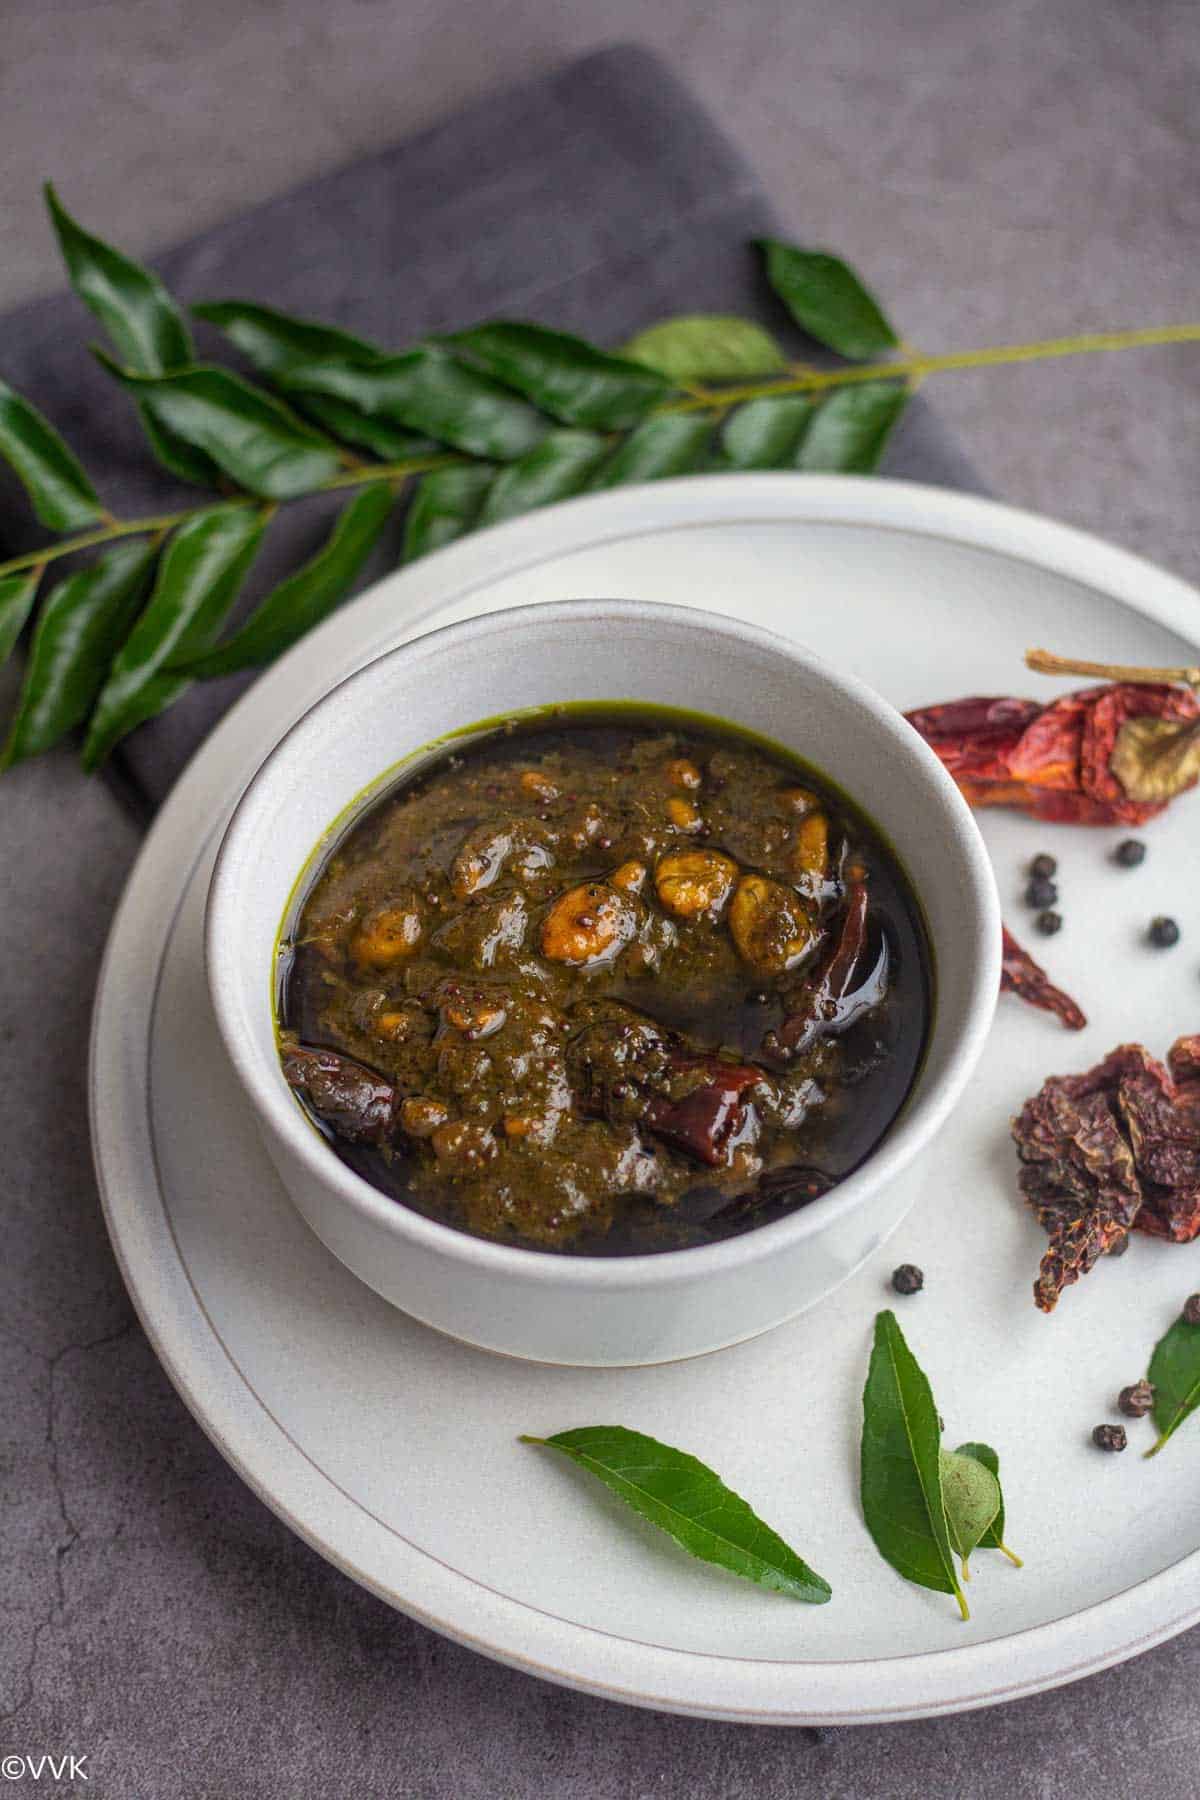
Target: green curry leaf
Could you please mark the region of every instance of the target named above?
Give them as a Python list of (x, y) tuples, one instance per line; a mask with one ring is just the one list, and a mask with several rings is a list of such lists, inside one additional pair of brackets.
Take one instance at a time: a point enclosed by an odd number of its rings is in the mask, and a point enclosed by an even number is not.
[[(328, 361), (365, 365), (383, 360), (388, 354), (380, 347), (346, 332), (250, 301), (204, 302), (191, 307), (194, 315), (219, 328), (260, 373), (274, 380), (282, 371), (298, 365)], [(408, 431), (366, 414), (346, 400), (314, 394), (296, 395), (296, 404), (303, 413), (338, 439), (367, 449), (388, 462), (417, 457), (435, 448), (430, 438)]]
[(969, 1614), (953, 1564), (951, 1540), (941, 1490), (940, 1421), (929, 1383), (909, 1349), (893, 1313), (885, 1310), (876, 1317), (873, 1349), (863, 1399), (864, 1414), (861, 1451), (861, 1498), (866, 1525), (881, 1555), (909, 1582), (956, 1596), (964, 1620)]
[(866, 382), (836, 390), (820, 403), (799, 448), (795, 466), (809, 472), (870, 473), (877, 467), (892, 431), (909, 401), (905, 386), (892, 382)]
[(212, 459), (237, 485), (263, 498), (288, 499), (312, 491), (340, 471), (341, 461), (336, 447), (277, 400), (226, 370), (212, 365), (196, 365), (159, 376), (144, 376), (122, 368), (100, 351), (95, 351), (99, 361), (166, 430)]
[(74, 290), (104, 326), (125, 365), (143, 374), (159, 374), (190, 363), (194, 355), (190, 335), (181, 311), (156, 275), (109, 245), (85, 232), (63, 208), (51, 183), (45, 187), (46, 202)]
[(41, 567), (19, 572), (0, 578), (0, 668), (7, 661), (32, 613), (42, 573)]
[(447, 340), (495, 379), (525, 396), (543, 411), (566, 424), (596, 430), (621, 430), (636, 424), (671, 391), (669, 382), (654, 369), (600, 349), (575, 336), (519, 321), (493, 321), (453, 335)]
[(707, 414), (664, 414), (647, 420), (628, 435), (592, 477), (589, 486), (595, 490), (694, 472), (707, 458), (712, 431), (712, 420)]
[[(159, 278), (151, 271), (85, 231), (66, 213), (51, 183), (45, 189), (47, 204), (73, 288), (106, 330), (124, 364), (137, 373), (155, 375), (190, 365), (195, 355), (185, 316)], [(138, 410), (154, 458), (179, 479), (204, 487), (216, 486), (219, 476), (218, 466), (206, 454), (180, 439), (143, 404)]]
[[(220, 329), (260, 373), (273, 380), (283, 371), (306, 364), (337, 363), (362, 366), (386, 360), (388, 351), (350, 333), (249, 301), (202, 302), (192, 307), (193, 314)], [(298, 393), (293, 396), (299, 410), (338, 439), (366, 449), (388, 462), (420, 457), (437, 448), (433, 440), (366, 413), (348, 400), (317, 393)]]
[(264, 514), (247, 506), (215, 506), (195, 515), (177, 529), (164, 551), (151, 598), (116, 656), (97, 701), (83, 749), (84, 768), (97, 769), (121, 737), (170, 706), (188, 684), (188, 678), (168, 672), (167, 664), (190, 662), (210, 646), (235, 600), (266, 528)]
[(311, 394), (297, 394), (292, 396), (298, 410), (339, 440), (368, 450), (385, 462), (393, 463), (426, 457), (436, 453), (440, 447), (429, 437), (391, 424), (385, 420), (369, 416), (348, 402)]
[(637, 1513), (662, 1530), (690, 1554), (768, 1589), (811, 1603), (826, 1603), (832, 1595), (829, 1585), (702, 1462), (692, 1456), (645, 1435), (617, 1426), (598, 1426), (565, 1431), (549, 1438), (523, 1437), (521, 1441), (552, 1448), (593, 1474)]
[(378, 541), (396, 499), (389, 484), (382, 481), (352, 498), (340, 513), (330, 537), (314, 557), (270, 592), (231, 639), (189, 662), (172, 661), (169, 673), (209, 679), (267, 663), (325, 618), (345, 596)]
[(281, 386), (298, 397), (313, 394), (349, 403), (363, 413), (415, 431), (470, 454), (499, 461), (514, 461), (544, 436), (547, 423), (532, 406), (479, 370), (468, 366), (439, 346), (423, 346), (367, 365), (327, 359), (290, 364), (275, 376)]
[(30, 649), (17, 710), (0, 761), (2, 768), (51, 748), (89, 715), (111, 662), (125, 638), (143, 602), (157, 555), (156, 548), (143, 542), (120, 543), (91, 565), (75, 571), (52, 589), (41, 610)]
[(1192, 1325), (1181, 1314), (1155, 1346), (1147, 1376), (1154, 1388), (1153, 1419), (1159, 1435), (1147, 1456), (1156, 1455), (1200, 1404), (1200, 1324)]
[(963, 1582), (969, 1579), (968, 1560), (972, 1552), (984, 1539), (1001, 1511), (1001, 1490), (996, 1476), (977, 1458), (942, 1449), (940, 1453), (940, 1481), (947, 1526), (951, 1544), (961, 1560)]
[(214, 460), (202, 451), (191, 446), (161, 423), (145, 404), (140, 403), (138, 409), (141, 424), (151, 450), (157, 461), (179, 479), (191, 484), (209, 488), (218, 487), (222, 473)]
[(899, 339), (873, 295), (854, 271), (841, 259), (824, 251), (810, 250), (766, 237), (757, 241), (765, 256), (768, 281), (798, 324), (814, 339), (851, 360), (869, 359), (898, 345)]
[(805, 394), (783, 394), (776, 396), (766, 396), (747, 402), (735, 410), (726, 423), (723, 434), (723, 448), (730, 462), (739, 469), (787, 469), (795, 467), (800, 446), (815, 411), (815, 401)]
[[(1003, 1540), (1005, 1527), (1005, 1508), (1002, 1489), (999, 1509), (991, 1524), (979, 1540), (979, 1547), (999, 1549), (1017, 1568), (1023, 1566), (1022, 1559), (1010, 1550)], [(969, 1457), (982, 1464), (995, 1478), (999, 1487), (999, 1459), (996, 1450), (985, 1444), (974, 1441), (959, 1445), (955, 1454), (960, 1457)]]
[(367, 365), (385, 357), (385, 350), (345, 331), (249, 301), (233, 300), (197, 303), (190, 308), (194, 316), (219, 328), (261, 374), (271, 375), (298, 363), (332, 360)]
[(403, 559), (406, 563), (445, 546), (473, 529), (495, 474), (493, 465), (476, 463), (449, 467), (426, 474), (420, 482), (409, 508), (406, 523)]
[(678, 385), (696, 381), (730, 381), (778, 372), (787, 366), (785, 355), (770, 333), (754, 321), (729, 315), (690, 315), (669, 319), (643, 330), (622, 347), (620, 354), (655, 370)]
[(500, 521), (581, 492), (607, 451), (606, 439), (596, 434), (577, 430), (565, 429), (551, 432), (533, 449), (501, 471), (490, 488), (477, 521), (480, 526)]
[(65, 532), (85, 528), (102, 517), (102, 506), (82, 466), (55, 430), (30, 403), (0, 379), (0, 456), (10, 465), (27, 492), (38, 519), (51, 530)]

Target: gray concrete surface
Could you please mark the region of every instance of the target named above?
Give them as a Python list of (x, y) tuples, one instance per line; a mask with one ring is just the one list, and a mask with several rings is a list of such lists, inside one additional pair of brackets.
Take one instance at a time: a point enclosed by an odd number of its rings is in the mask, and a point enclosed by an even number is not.
[[(36, 1117), (0, 1084), (8, 1230), (0, 1266), (0, 1330), (7, 1373), (0, 1405), (0, 1753), (87, 1753), (90, 1792), (120, 1800), (225, 1800), (392, 1795), (422, 1800), (783, 1800), (785, 1796), (1012, 1796), (1014, 1800), (1183, 1800), (1197, 1791), (1199, 1632), (1082, 1685), (961, 1719), (830, 1733), (765, 1731), (657, 1717), (566, 1693), (495, 1666), (406, 1623), (320, 1561), (250, 1495), (190, 1421), (133, 1323), (85, 1182), (80, 1055), (104, 920), (136, 847), (136, 833), (103, 792), (52, 758), (4, 777), (2, 817), (3, 994), (55, 995), (54, 1028), (22, 1038), (42, 1100)], [(975, 0), (844, 0), (836, 7), (754, 0), (721, 10), (684, 0), (553, 6), (528, 0), (232, 4), (8, 0), (3, 12), (0, 308), (59, 282), (34, 192), (43, 174), (59, 177), (83, 216), (146, 251), (436, 119), (462, 101), (595, 43), (640, 36), (667, 54), (753, 161), (797, 232), (841, 248), (869, 271), (911, 338), (934, 348), (1198, 316), (1194, 118), (1200, 20), (1192, 0), (984, 5)], [(930, 391), (997, 494), (1105, 532), (1194, 578), (1200, 574), (1196, 535), (1198, 351), (1159, 352), (940, 380)], [(60, 1147), (72, 1187), (33, 1210), (26, 1164), (48, 1142)], [(38, 850), (50, 832), (75, 847), (87, 887), (47, 891)], [(18, 1019), (1, 1004), (0, 1047), (17, 1043)]]

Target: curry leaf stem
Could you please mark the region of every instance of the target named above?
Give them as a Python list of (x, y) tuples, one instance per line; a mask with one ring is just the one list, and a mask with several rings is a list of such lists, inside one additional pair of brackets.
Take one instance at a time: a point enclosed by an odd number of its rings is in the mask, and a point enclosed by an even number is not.
[[(693, 385), (684, 396), (655, 408), (657, 414), (684, 413), (708, 410), (719, 416), (747, 401), (788, 393), (818, 391), (880, 380), (905, 380), (915, 383), (934, 373), (1200, 341), (1200, 322), (1034, 341), (1028, 343), (937, 354), (907, 353), (893, 361), (820, 370), (801, 363), (792, 364), (785, 376), (716, 390)], [(0, 562), (0, 577), (128, 536), (169, 531), (211, 507), (211, 498), (198, 505), (171, 513), (131, 519), (111, 518), (109, 523)], [(450, 453), (352, 466), (321, 483), (314, 491), (327, 492), (391, 481), (473, 460), (469, 457)], [(223, 502), (231, 507), (259, 504), (256, 496), (238, 494)]]
[(1105, 682), (1121, 682), (1150, 684), (1179, 683), (1200, 689), (1200, 665), (1186, 666), (1136, 666), (1089, 661), (1064, 657), (1040, 648), (1027, 650), (1025, 657), (1026, 666), (1035, 672), (1050, 675), (1094, 677)]
[[(0, 575), (39, 566), (90, 547), (133, 535), (165, 532), (211, 506), (210, 499), (205, 506), (185, 509), (175, 513), (143, 517), (127, 520), (114, 519), (110, 525), (77, 534), (53, 546), (43, 546), (0, 564)], [(249, 496), (240, 496), (227, 503), (231, 505), (248, 505), (253, 503)]]
[[(81, 533), (52, 546), (46, 546), (0, 563), (0, 576), (46, 563), (94, 546), (127, 536), (155, 533), (158, 537), (211, 508), (215, 502), (210, 498), (199, 505), (170, 513), (114, 521), (110, 526)], [(330, 479), (314, 491), (325, 492), (370, 485), (384, 481), (401, 485), (408, 476), (471, 459), (451, 455), (417, 458), (390, 463), (363, 464)], [(259, 496), (236, 494), (218, 502), (227, 507), (263, 506)]]
[(790, 375), (766, 384), (754, 383), (739, 387), (698, 391), (694, 397), (667, 403), (661, 410), (684, 411), (711, 404), (733, 405), (771, 393), (811, 391), (889, 378), (922, 377), (939, 372), (1002, 365), (1187, 342), (1200, 342), (1200, 322), (1093, 334), (937, 354), (912, 353), (890, 361), (824, 370), (801, 364), (793, 365)]

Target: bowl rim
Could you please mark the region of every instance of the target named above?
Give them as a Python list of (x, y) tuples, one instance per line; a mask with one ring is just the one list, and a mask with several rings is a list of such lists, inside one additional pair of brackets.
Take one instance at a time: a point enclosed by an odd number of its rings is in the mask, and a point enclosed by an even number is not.
[[(580, 597), (533, 603), (452, 622), (390, 648), (321, 693), (267, 751), (241, 793), (222, 833), (206, 896), (203, 938), (207, 985), (225, 1051), (252, 1106), (329, 1195), (388, 1232), (494, 1276), (569, 1288), (601, 1291), (667, 1287), (748, 1266), (818, 1233), (864, 1204), (888, 1180), (897, 1177), (941, 1128), (963, 1093), (985, 1044), (999, 994), (1001, 951), (1000, 903), (994, 871), (976, 821), (951, 776), (929, 746), (876, 691), (791, 638), (726, 615), (657, 601)], [(290, 1095), (277, 1064), (267, 1070), (255, 1045), (243, 1037), (239, 1015), (245, 991), (224, 948), (238, 918), (234, 900), (242, 848), (254, 839), (254, 815), (277, 772), (286, 768), (320, 714), (350, 704), (355, 693), (382, 680), (395, 665), (415, 665), (456, 645), (530, 629), (545, 632), (585, 614), (618, 622), (731, 639), (818, 674), (869, 713), (924, 778), (951, 829), (965, 865), (962, 918), (974, 937), (974, 959), (961, 1025), (944, 1070), (924, 1092), (912, 1091), (896, 1121), (858, 1167), (824, 1196), (777, 1220), (711, 1244), (670, 1251), (606, 1257), (548, 1251), (492, 1242), (425, 1216), (382, 1193), (333, 1154)], [(348, 805), (365, 796), (394, 764), (389, 764)], [(907, 871), (919, 901), (922, 893), (915, 872)], [(300, 874), (322, 840), (317, 837)]]

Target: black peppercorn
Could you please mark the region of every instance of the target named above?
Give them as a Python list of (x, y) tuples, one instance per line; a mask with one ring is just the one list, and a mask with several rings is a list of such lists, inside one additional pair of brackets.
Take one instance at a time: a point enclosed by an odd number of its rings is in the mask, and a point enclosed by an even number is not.
[(1192, 1294), (1187, 1300), (1182, 1309), (1182, 1317), (1185, 1322), (1191, 1325), (1200, 1325), (1200, 1294)]
[(1051, 909), (1047, 909), (1038, 914), (1035, 922), (1038, 930), (1044, 935), (1050, 936), (1054, 935), (1061, 929), (1063, 922), (1061, 914)]
[(1026, 903), (1031, 907), (1040, 910), (1054, 906), (1058, 898), (1058, 891), (1054, 882), (1047, 878), (1035, 876), (1028, 884), (1025, 894)]
[(1127, 1446), (1127, 1439), (1124, 1427), (1105, 1423), (1097, 1425), (1092, 1432), (1092, 1441), (1098, 1448), (1107, 1452), (1122, 1452)]
[(1046, 878), (1053, 877), (1057, 871), (1057, 862), (1055, 858), (1047, 854), (1043, 853), (1034, 857), (1030, 864), (1030, 874), (1035, 877)]
[(1141, 1378), (1135, 1383), (1122, 1389), (1118, 1397), (1117, 1405), (1120, 1412), (1131, 1418), (1143, 1417), (1150, 1412), (1154, 1401), (1154, 1388), (1148, 1380)]
[(891, 1284), (895, 1292), (904, 1295), (912, 1295), (922, 1290), (924, 1283), (924, 1275), (920, 1268), (911, 1264), (902, 1264), (895, 1269), (891, 1278)]
[(1174, 919), (1167, 916), (1157, 916), (1151, 921), (1148, 931), (1148, 937), (1151, 944), (1160, 948), (1172, 947), (1180, 940), (1180, 927)]
[(1121, 842), (1114, 851), (1114, 859), (1119, 866), (1127, 868), (1137, 867), (1144, 861), (1146, 854), (1146, 845), (1138, 839), (1129, 839)]

